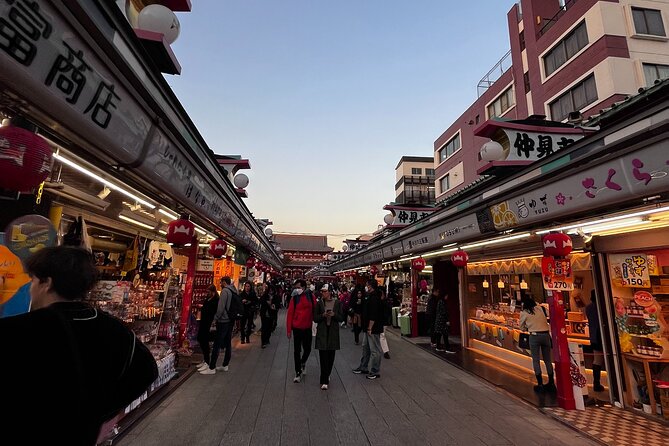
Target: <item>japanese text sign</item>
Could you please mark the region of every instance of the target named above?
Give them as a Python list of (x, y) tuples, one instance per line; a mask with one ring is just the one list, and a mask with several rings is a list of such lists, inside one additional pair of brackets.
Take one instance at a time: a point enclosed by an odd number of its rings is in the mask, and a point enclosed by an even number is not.
[(645, 254), (633, 253), (628, 254), (611, 254), (608, 256), (611, 279), (614, 285), (622, 287), (645, 288), (650, 288), (649, 265), (648, 260)]
[(556, 259), (552, 257), (542, 257), (542, 276), (545, 290), (564, 291), (572, 291), (574, 288), (571, 265), (571, 261), (568, 259)]
[(510, 149), (506, 161), (535, 161), (540, 160), (562, 149), (567, 147), (583, 137), (581, 133), (571, 134), (558, 133), (554, 134), (527, 132), (509, 129), (503, 129), (510, 142)]

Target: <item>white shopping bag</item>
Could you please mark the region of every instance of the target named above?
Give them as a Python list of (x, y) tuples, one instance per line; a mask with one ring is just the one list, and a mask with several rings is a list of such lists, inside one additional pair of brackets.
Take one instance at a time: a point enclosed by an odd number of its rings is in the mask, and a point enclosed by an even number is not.
[(389, 352), (389, 348), (386, 337), (385, 338), (385, 333), (381, 333), (380, 336), (380, 343), (382, 348), (382, 352), (385, 353)]

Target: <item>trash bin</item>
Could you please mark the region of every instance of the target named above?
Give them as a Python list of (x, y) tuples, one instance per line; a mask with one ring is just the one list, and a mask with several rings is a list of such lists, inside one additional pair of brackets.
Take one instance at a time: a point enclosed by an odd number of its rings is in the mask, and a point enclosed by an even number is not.
[(398, 318), (401, 334), (405, 336), (410, 336), (411, 334), (411, 320), (409, 316), (408, 315), (406, 316), (399, 316)]
[(392, 326), (396, 328), (400, 327), (399, 326), (399, 323), (398, 318), (400, 307), (392, 307)]

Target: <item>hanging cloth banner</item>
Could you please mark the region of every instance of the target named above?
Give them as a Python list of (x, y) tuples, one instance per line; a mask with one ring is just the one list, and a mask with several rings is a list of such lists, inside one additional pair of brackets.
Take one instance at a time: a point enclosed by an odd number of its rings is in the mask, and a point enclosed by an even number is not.
[(139, 255), (139, 238), (140, 237), (136, 236), (130, 248), (126, 250), (122, 271), (127, 272), (136, 269), (137, 267)]

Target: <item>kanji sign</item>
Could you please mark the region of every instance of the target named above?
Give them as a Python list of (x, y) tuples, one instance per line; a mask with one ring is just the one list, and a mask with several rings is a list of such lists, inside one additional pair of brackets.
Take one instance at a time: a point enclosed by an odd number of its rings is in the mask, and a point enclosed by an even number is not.
[(572, 291), (574, 288), (571, 265), (571, 261), (568, 259), (556, 259), (552, 257), (542, 257), (542, 272), (544, 287), (547, 290), (562, 291)]
[(650, 288), (649, 263), (645, 254), (635, 253), (629, 254), (611, 254), (608, 256), (610, 273), (613, 283), (620, 287), (639, 288)]
[(562, 133), (557, 133), (553, 134), (545, 133), (526, 132), (512, 129), (503, 129), (509, 141), (511, 147), (505, 161), (535, 161), (540, 160), (556, 152), (569, 146), (578, 140), (583, 138), (583, 134), (579, 133), (568, 134)]

